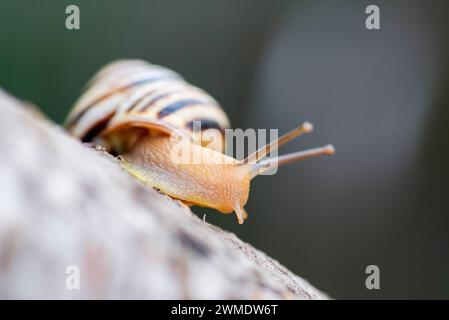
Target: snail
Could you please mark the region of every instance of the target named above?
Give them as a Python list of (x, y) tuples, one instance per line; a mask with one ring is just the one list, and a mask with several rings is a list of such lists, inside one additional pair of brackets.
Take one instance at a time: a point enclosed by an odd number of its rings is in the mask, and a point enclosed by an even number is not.
[[(70, 134), (83, 141), (101, 145), (108, 151), (121, 157), (121, 166), (134, 177), (146, 184), (186, 204), (213, 208), (224, 214), (235, 212), (240, 225), (248, 216), (244, 208), (248, 200), (250, 183), (253, 178), (271, 168), (275, 163), (279, 166), (314, 156), (334, 153), (334, 147), (330, 145), (289, 154), (273, 158), (265, 158), (269, 153), (300, 135), (312, 131), (313, 126), (307, 122), (287, 133), (253, 153), (243, 160), (237, 160), (223, 153), (224, 130), (230, 127), (228, 118), (216, 100), (202, 90), (188, 83), (177, 73), (164, 67), (137, 60), (118, 60), (105, 66), (90, 80), (84, 93), (76, 102), (65, 123)], [(173, 161), (173, 150), (180, 146), (194, 156), (201, 155), (199, 163), (179, 162)], [(193, 130), (197, 120), (202, 124), (200, 130)], [(206, 136), (206, 132), (213, 133), (214, 140)]]

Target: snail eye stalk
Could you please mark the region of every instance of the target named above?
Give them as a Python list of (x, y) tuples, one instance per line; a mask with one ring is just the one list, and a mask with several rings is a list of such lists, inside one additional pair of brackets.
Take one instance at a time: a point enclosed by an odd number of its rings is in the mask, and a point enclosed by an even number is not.
[(307, 121), (300, 126), (283, 135), (278, 139), (262, 147), (243, 160), (238, 162), (237, 165), (245, 167), (249, 172), (251, 179), (260, 174), (276, 166), (280, 166), (302, 160), (322, 155), (331, 155), (335, 154), (335, 149), (333, 145), (328, 145), (321, 147), (306, 150), (283, 155), (276, 158), (261, 160), (271, 152), (277, 149), (281, 146), (289, 142), (303, 134), (313, 132), (313, 125)]

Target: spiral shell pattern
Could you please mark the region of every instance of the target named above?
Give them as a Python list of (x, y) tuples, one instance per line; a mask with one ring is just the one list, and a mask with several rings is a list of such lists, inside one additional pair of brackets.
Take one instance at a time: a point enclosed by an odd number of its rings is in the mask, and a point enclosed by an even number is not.
[(188, 83), (177, 73), (164, 67), (152, 64), (139, 60), (120, 60), (109, 64), (100, 70), (91, 80), (88, 84), (84, 94), (76, 102), (66, 121), (66, 126), (70, 133), (85, 142), (95, 141), (104, 131), (112, 128), (119, 123), (126, 121), (144, 123), (165, 123), (171, 127), (183, 130), (191, 134), (194, 121), (201, 121), (201, 130), (210, 129), (216, 129), (222, 133), (225, 128), (229, 128), (229, 121), (225, 113), (215, 99), (202, 90)]

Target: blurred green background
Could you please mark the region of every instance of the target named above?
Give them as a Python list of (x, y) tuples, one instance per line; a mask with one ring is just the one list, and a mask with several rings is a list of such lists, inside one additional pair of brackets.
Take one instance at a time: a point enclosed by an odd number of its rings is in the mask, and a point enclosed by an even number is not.
[[(224, 106), (235, 128), (279, 128), (282, 133), (307, 119), (315, 124), (316, 132), (283, 148), (282, 153), (327, 143), (336, 144), (336, 157), (312, 160), (282, 168), (275, 176), (255, 178), (247, 208), (251, 218), (241, 227), (234, 218), (199, 208), (194, 210), (200, 215), (207, 213), (207, 220), (237, 234), (335, 298), (449, 298), (449, 107), (449, 22), (446, 17), (449, 7), (446, 1), (375, 1), (381, 12), (381, 30), (370, 31), (365, 28), (365, 8), (372, 2), (364, 1), (211, 0), (121, 1), (104, 0), (72, 1), (3, 0), (0, 4), (0, 86), (14, 95), (37, 105), (50, 117), (61, 124), (89, 78), (104, 64), (118, 58), (139, 58), (167, 66), (179, 72), (190, 82), (206, 90)], [(81, 30), (65, 29), (65, 7), (70, 4), (78, 5), (81, 12)], [(365, 289), (365, 267), (371, 264), (379, 265), (381, 275), (381, 290)]]

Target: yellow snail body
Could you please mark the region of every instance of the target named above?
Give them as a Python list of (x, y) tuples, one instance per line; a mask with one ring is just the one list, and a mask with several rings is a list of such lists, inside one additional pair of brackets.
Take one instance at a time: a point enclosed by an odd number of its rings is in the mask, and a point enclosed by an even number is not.
[[(200, 89), (189, 84), (178, 74), (166, 68), (137, 60), (120, 60), (107, 65), (97, 73), (89, 83), (85, 92), (75, 104), (66, 121), (66, 127), (72, 135), (85, 142), (90, 142), (104, 146), (109, 152), (123, 156), (122, 167), (136, 178), (170, 196), (180, 200), (187, 204), (213, 208), (223, 213), (236, 213), (239, 223), (243, 223), (247, 216), (244, 207), (248, 199), (251, 179), (272, 167), (273, 163), (280, 165), (323, 154), (333, 154), (335, 149), (331, 145), (281, 156), (275, 159), (263, 159), (267, 154), (296, 137), (313, 129), (312, 125), (307, 122), (240, 161), (223, 154), (224, 138), (224, 130), (230, 127), (228, 118), (216, 100)], [(173, 162), (172, 150), (180, 145), (194, 157), (200, 155), (201, 162)], [(202, 123), (199, 132), (193, 130), (195, 121)]]

